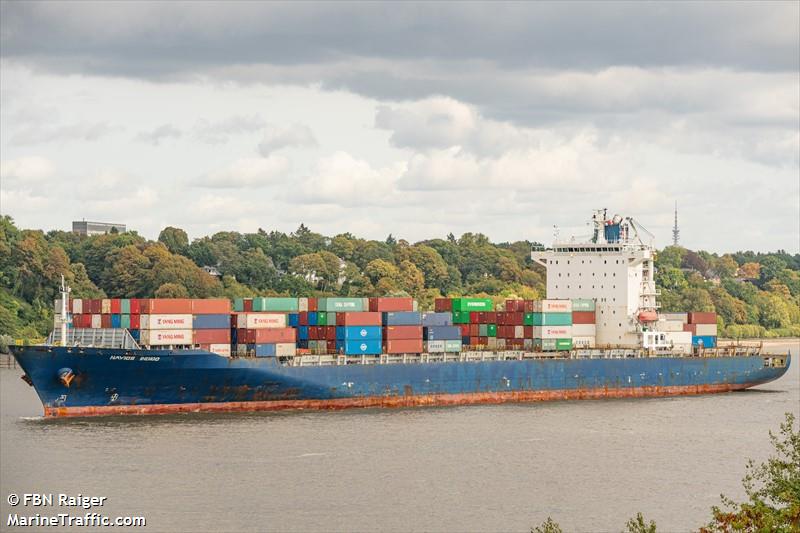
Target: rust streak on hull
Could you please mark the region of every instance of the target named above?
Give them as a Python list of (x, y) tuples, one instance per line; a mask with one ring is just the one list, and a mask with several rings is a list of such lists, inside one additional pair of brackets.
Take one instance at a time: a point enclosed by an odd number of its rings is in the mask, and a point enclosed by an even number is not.
[(541, 401), (655, 397), (717, 393), (741, 390), (760, 384), (756, 383), (738, 384), (716, 384), (683, 386), (589, 389), (489, 392), (453, 394), (394, 396), (380, 396), (325, 399), (190, 403), (60, 407), (44, 407), (45, 417), (73, 417), (127, 415), (146, 415), (203, 412), (246, 412), (302, 409), (333, 410), (356, 408), (397, 408), (427, 406), (441, 406), (537, 402)]

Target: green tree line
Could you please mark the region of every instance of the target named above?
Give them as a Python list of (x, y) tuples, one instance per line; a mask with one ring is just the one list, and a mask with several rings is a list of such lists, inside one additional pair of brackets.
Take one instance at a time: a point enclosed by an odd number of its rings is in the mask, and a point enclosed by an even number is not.
[[(434, 298), (449, 295), (492, 296), (498, 303), (508, 297), (535, 299), (545, 297), (545, 270), (530, 260), (531, 247), (540, 243), (525, 241), (494, 243), (486, 236), (475, 232), (412, 243), (389, 235), (384, 241), (363, 239), (347, 233), (330, 237), (317, 233), (302, 225), (292, 233), (261, 230), (254, 233), (220, 232), (190, 241), (184, 230), (167, 226), (153, 242), (133, 232), (82, 237), (70, 232), (19, 229), (8, 215), (0, 219), (0, 335), (29, 338), (41, 337), (51, 329), (53, 309), (61, 274), (65, 275), (77, 298), (119, 297), (246, 297), (260, 295), (322, 296), (414, 296), (423, 308), (431, 307)], [(669, 246), (657, 255), (657, 282), (662, 291), (663, 311), (717, 311), (723, 331), (735, 337), (800, 334), (800, 254), (740, 252), (721, 256)], [(203, 267), (212, 267), (220, 276), (209, 274)]]

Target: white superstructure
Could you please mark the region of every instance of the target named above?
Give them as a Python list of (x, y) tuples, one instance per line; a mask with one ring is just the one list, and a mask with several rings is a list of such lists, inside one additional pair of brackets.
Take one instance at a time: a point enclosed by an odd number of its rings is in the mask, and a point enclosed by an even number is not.
[(605, 210), (597, 210), (593, 216), (593, 234), (585, 239), (573, 238), (565, 242), (556, 242), (551, 249), (532, 251), (531, 259), (547, 268), (547, 299), (574, 299), (583, 298), (594, 299), (596, 303), (596, 341), (598, 346), (610, 345), (637, 347), (643, 344), (643, 331), (653, 329), (657, 316), (659, 292), (654, 285), (654, 265), (655, 251), (652, 245), (652, 235), (646, 244), (638, 233), (647, 231), (630, 218), (623, 218), (617, 215), (609, 220)]

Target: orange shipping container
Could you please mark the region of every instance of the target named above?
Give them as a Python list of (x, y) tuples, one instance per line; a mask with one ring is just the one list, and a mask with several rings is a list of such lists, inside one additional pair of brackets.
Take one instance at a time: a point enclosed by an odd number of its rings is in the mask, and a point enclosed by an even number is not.
[(336, 325), (343, 326), (378, 326), (382, 325), (382, 314), (378, 312), (336, 312)]
[(369, 298), (369, 310), (373, 312), (392, 312), (413, 311), (413, 299), (409, 297), (407, 298), (396, 297), (394, 298)]
[(230, 343), (231, 339), (230, 329), (201, 329), (193, 331), (193, 338), (194, 344), (219, 344)]
[(573, 324), (596, 324), (595, 312), (593, 311), (572, 311), (572, 318)]
[(227, 299), (192, 299), (192, 314), (222, 314), (231, 312), (231, 302)]
[(296, 328), (268, 328), (264, 329), (248, 330), (248, 343), (254, 343), (258, 344), (263, 343), (275, 343), (296, 342)]
[(385, 353), (422, 353), (423, 349), (423, 342), (421, 338), (417, 340), (413, 339), (392, 340), (388, 339), (384, 341), (384, 349)]
[(688, 315), (688, 320), (689, 324), (717, 324), (716, 313), (712, 312), (689, 312)]
[(384, 329), (384, 338), (388, 340), (413, 339), (422, 339), (422, 326), (415, 326), (411, 325), (409, 326), (386, 326)]
[(192, 300), (187, 298), (182, 298), (180, 299), (148, 299), (146, 305), (146, 310), (141, 310), (141, 314), (192, 314)]

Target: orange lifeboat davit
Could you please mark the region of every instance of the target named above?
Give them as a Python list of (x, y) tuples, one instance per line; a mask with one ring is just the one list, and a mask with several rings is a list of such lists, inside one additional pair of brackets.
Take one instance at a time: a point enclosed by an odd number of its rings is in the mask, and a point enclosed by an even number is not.
[(658, 320), (658, 315), (656, 311), (641, 311), (638, 316), (638, 320), (643, 323), (646, 322), (653, 322)]

